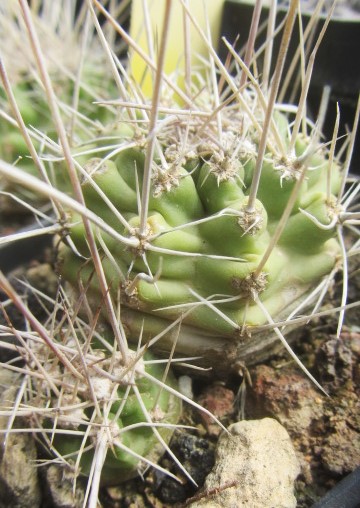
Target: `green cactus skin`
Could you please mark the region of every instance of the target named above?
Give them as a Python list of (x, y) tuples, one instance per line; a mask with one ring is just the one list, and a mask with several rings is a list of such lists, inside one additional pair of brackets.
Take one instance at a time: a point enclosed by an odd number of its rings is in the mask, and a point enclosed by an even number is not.
[[(173, 251), (169, 254), (145, 248), (146, 264), (142, 251), (127, 248), (104, 233), (102, 238), (121, 271), (115, 270), (107, 256), (103, 257), (103, 265), (115, 299), (120, 288), (122, 304), (139, 312), (139, 318), (151, 314), (166, 321), (182, 317), (182, 323), (206, 333), (238, 340), (241, 329), (249, 332), (266, 323), (266, 316), (254, 301), (254, 294), (258, 296), (272, 316), (277, 316), (333, 268), (339, 254), (339, 248), (335, 235), (335, 226), (321, 229), (316, 221), (327, 227), (331, 223), (341, 176), (339, 167), (335, 164), (332, 169), (332, 194), (329, 199), (326, 192), (327, 156), (316, 152), (306, 162), (306, 173), (287, 222), (278, 242), (259, 274), (256, 271), (288, 202), (301, 168), (296, 166), (296, 158), (286, 164), (268, 152), (263, 164), (258, 195), (252, 215), (246, 212), (249, 190), (254, 168), (253, 161), (239, 153), (236, 159), (227, 161), (215, 152), (203, 157), (194, 157), (170, 172), (155, 172), (152, 181), (147, 224), (148, 230), (145, 240), (152, 246)], [(131, 225), (132, 233), (126, 230), (90, 183), (84, 180), (83, 191), (87, 206), (124, 236), (136, 235), (140, 222), (138, 211), (137, 188), (141, 189), (145, 156), (142, 148), (124, 148), (114, 160), (97, 161), (98, 170), (91, 173), (92, 179)], [(87, 280), (91, 275), (93, 268), (75, 256), (69, 248), (64, 247), (61, 254), (64, 260), (61, 271), (65, 278), (75, 284), (79, 277)], [(71, 229), (71, 238), (82, 256), (89, 255), (80, 218), (70, 212), (70, 222), (77, 224)], [(220, 312), (199, 303), (198, 295), (204, 299), (232, 298), (231, 302), (213, 304)], [(149, 268), (152, 275), (161, 272), (156, 284), (136, 275), (140, 273), (149, 274)], [(307, 143), (299, 136), (296, 146), (297, 156), (302, 155)], [(91, 281), (92, 290), (97, 292), (96, 281)], [(193, 309), (186, 314), (190, 304), (194, 304)], [(256, 225), (249, 229), (255, 217)], [(313, 221), (302, 210), (312, 215)], [(155, 163), (161, 165), (159, 158)]]
[[(0, 134), (1, 138), (0, 151), (0, 158), (10, 163), (14, 163), (22, 168), (32, 175), (39, 176), (38, 171), (32, 160), (26, 143), (22, 134), (16, 126), (9, 124), (3, 120), (0, 124)], [(21, 115), (26, 126), (35, 126), (43, 132), (48, 132), (50, 124), (47, 105), (43, 97), (37, 96), (35, 92), (28, 83), (22, 83), (14, 86), (13, 93), (15, 98)], [(11, 191), (16, 191), (21, 194), (20, 189), (7, 182), (5, 189)], [(4, 90), (0, 88), (0, 101), (6, 101)], [(37, 150), (40, 150), (40, 144), (36, 139), (33, 144)]]
[[(101, 156), (103, 145), (111, 145), (114, 139), (125, 138), (133, 132), (124, 125), (120, 130), (112, 125), (113, 115), (108, 108), (92, 104), (95, 98), (86, 91), (92, 87), (99, 88), (99, 80), (102, 79), (102, 91), (110, 98), (114, 92), (114, 85), (94, 71), (92, 67), (87, 66), (84, 70), (84, 79), (86, 83), (86, 89), (80, 88), (78, 100), (78, 109), (73, 129), (71, 145), (73, 157), (77, 164), (84, 165), (88, 160), (89, 156), (77, 155), (90, 150), (94, 157)], [(32, 136), (32, 141), (36, 150), (41, 158), (50, 161), (45, 163), (48, 179), (57, 188), (67, 193), (71, 192), (70, 182), (61, 149), (55, 147), (58, 143), (58, 135), (54, 127), (53, 120), (43, 90), (39, 88), (39, 84), (29, 77), (13, 87), (12, 91), (22, 118), (26, 127), (31, 133), (35, 130), (43, 134), (44, 140)], [(19, 167), (31, 175), (41, 177), (32, 159), (23, 135), (17, 125), (2, 121), (0, 127), (1, 142), (0, 147), (0, 158)], [(74, 83), (71, 78), (61, 75), (54, 77), (55, 89), (58, 100), (64, 105), (63, 119), (68, 126), (71, 122), (71, 111), (74, 89)], [(19, 197), (23, 197), (23, 191), (20, 186), (5, 181), (2, 187), (5, 191), (10, 192)], [(0, 104), (11, 118), (13, 115), (4, 90), (0, 88)], [(26, 199), (38, 204), (46, 201), (46, 197), (27, 191), (25, 195)], [(108, 139), (107, 129), (111, 127), (112, 139)], [(100, 135), (103, 141), (97, 140)]]
[[(144, 463), (138, 458), (116, 446), (117, 441), (145, 459), (156, 462), (165, 450), (151, 427), (146, 425), (146, 418), (136, 396), (132, 391), (128, 392), (128, 385), (126, 381), (118, 386), (114, 400), (107, 418), (115, 426), (110, 430), (114, 438), (114, 443), (109, 443), (105, 460), (102, 470), (101, 479), (101, 485), (114, 485), (136, 476)], [(151, 417), (153, 422), (157, 424), (157, 429), (165, 443), (169, 443), (174, 428), (165, 425), (176, 425), (181, 414), (181, 399), (140, 374), (135, 374), (134, 381), (141, 396), (142, 402)], [(55, 449), (71, 463), (75, 463), (79, 452), (82, 448), (82, 438), (75, 435), (68, 435), (58, 434), (55, 430), (52, 444)], [(97, 421), (91, 418), (95, 407), (91, 406), (84, 410), (83, 418), (92, 419), (92, 431), (86, 441), (85, 448), (90, 446), (90, 450), (84, 451), (81, 456), (80, 463), (80, 473), (85, 476), (89, 475), (94, 457), (94, 450), (99, 429), (96, 425)], [(144, 368), (146, 373), (161, 381), (164, 374), (164, 365), (157, 363), (150, 363), (156, 358), (147, 352), (144, 357)], [(98, 398), (99, 407), (108, 400), (102, 401), (96, 384), (104, 383), (107, 387), (107, 378), (97, 378), (92, 374), (93, 389)], [(79, 431), (86, 431), (86, 426), (71, 423), (71, 414), (64, 413), (68, 418), (66, 424), (58, 423), (56, 427), (73, 428)], [(170, 369), (166, 378), (166, 385), (176, 390), (177, 384), (175, 378)], [(79, 400), (88, 400), (90, 395), (82, 394), (79, 388), (78, 396)], [(119, 417), (115, 420), (116, 414), (121, 406), (123, 406)], [(48, 425), (53, 425), (49, 420)], [(104, 423), (99, 421), (100, 426)]]

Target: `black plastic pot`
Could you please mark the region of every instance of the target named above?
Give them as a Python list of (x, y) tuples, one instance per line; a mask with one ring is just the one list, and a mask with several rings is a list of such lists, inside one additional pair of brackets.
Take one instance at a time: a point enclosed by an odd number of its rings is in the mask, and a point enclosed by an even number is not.
[[(351, 128), (354, 118), (356, 106), (360, 89), (360, 60), (359, 56), (360, 44), (360, 8), (358, 4), (357, 10), (349, 10), (341, 16), (336, 11), (328, 27), (317, 53), (308, 98), (309, 107), (314, 116), (317, 114), (320, 98), (325, 85), (329, 85), (331, 89), (330, 103), (324, 129), (324, 133), (327, 138), (331, 138), (335, 119), (337, 101), (340, 106), (340, 135), (345, 133), (347, 127)], [(254, 3), (250, 1), (227, 0), (224, 5), (221, 33), (232, 44), (240, 34), (238, 46), (241, 47), (247, 39), (251, 23)], [(292, 61), (299, 44), (299, 32), (298, 23), (295, 22), (292, 40), (287, 56), (285, 66), (285, 73)], [(351, 168), (352, 172), (360, 174), (360, 137), (358, 134)], [(287, 13), (287, 8), (279, 6), (275, 24), (279, 25)], [(318, 37), (326, 16), (322, 14), (314, 31), (314, 42)], [(256, 48), (260, 48), (266, 39), (266, 30), (262, 30), (256, 40)], [(269, 8), (265, 6), (262, 10), (259, 27), (269, 17)], [(278, 53), (282, 32), (275, 37), (274, 44), (274, 56)], [(302, 21), (305, 29), (310, 19), (311, 13), (305, 11), (302, 15)], [(228, 50), (220, 43), (219, 52), (224, 61)], [(261, 71), (261, 57), (259, 66)], [(273, 58), (274, 63), (277, 58)]]
[(346, 477), (341, 481), (319, 501), (314, 504), (312, 508), (360, 508), (360, 466), (355, 471)]

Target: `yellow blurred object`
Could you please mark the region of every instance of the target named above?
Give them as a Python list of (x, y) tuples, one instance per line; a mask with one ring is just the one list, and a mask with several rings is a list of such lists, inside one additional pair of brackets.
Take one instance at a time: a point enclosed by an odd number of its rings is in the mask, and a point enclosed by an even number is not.
[[(166, 0), (133, 0), (132, 4), (131, 25), (130, 35), (144, 52), (156, 63), (156, 54), (161, 34)], [(171, 0), (171, 7), (170, 28), (165, 58), (165, 72), (169, 75), (177, 71), (183, 79), (185, 70), (184, 18), (186, 14), (180, 0)], [(213, 45), (218, 40), (222, 11), (224, 0), (188, 0), (187, 5), (192, 15), (200, 26), (202, 31), (206, 34), (207, 30), (206, 18), (208, 18)], [(153, 74), (150, 67), (136, 51), (132, 50), (130, 61), (130, 71), (135, 81), (141, 85), (141, 89), (146, 97), (151, 97), (152, 93)], [(204, 41), (189, 18), (190, 45), (192, 74), (204, 67), (201, 58), (208, 59), (208, 50)], [(143, 13), (147, 5), (149, 31), (146, 28), (146, 17)], [(149, 38), (147, 31), (151, 34)]]

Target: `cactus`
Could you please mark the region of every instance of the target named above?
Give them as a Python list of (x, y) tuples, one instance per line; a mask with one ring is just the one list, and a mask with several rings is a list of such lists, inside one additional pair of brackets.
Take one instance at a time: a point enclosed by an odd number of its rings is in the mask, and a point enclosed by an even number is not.
[[(336, 213), (336, 195), (327, 193), (326, 187), (329, 162), (325, 155), (317, 155), (302, 163), (300, 153), (288, 161), (281, 161), (279, 152), (268, 152), (262, 168), (258, 195), (253, 207), (249, 207), (249, 192), (256, 156), (256, 144), (249, 135), (243, 143), (254, 150), (251, 156), (242, 153), (241, 142), (234, 133), (237, 123), (231, 122), (232, 108), (228, 122), (232, 130), (222, 133), (223, 139), (230, 138), (233, 144), (226, 152), (212, 145), (205, 155), (179, 160), (179, 154), (170, 154), (175, 158), (162, 164), (160, 157), (154, 159), (154, 174), (152, 178), (146, 228), (138, 247), (130, 248), (108, 235), (100, 235), (98, 248), (110, 253), (102, 262), (115, 299), (119, 289), (121, 302), (139, 313), (139, 320), (147, 314), (153, 314), (170, 321), (183, 315), (182, 322), (208, 332), (238, 340), (242, 329), (264, 325), (267, 317), (255, 302), (258, 296), (272, 315), (276, 315), (332, 269), (340, 252), (335, 236), (337, 226), (331, 222)], [(138, 211), (137, 186), (143, 186), (145, 153), (140, 147), (129, 148), (125, 147), (115, 160), (92, 160), (87, 167), (92, 180), (83, 182), (83, 192), (87, 207), (129, 239), (139, 237), (141, 219)], [(82, 269), (83, 261), (69, 248), (63, 248), (63, 276), (75, 284), (79, 274), (86, 281), (92, 269), (89, 263)], [(82, 257), (90, 256), (79, 215), (71, 214), (70, 222), (79, 224), (70, 231), (71, 238)], [(273, 234), (288, 205), (288, 200), (300, 178), (302, 182), (280, 237), (276, 245), (271, 245)], [(159, 148), (165, 156), (171, 142), (176, 144), (176, 124)], [(332, 171), (332, 188), (335, 194), (340, 187), (340, 170), (336, 165)], [(101, 196), (106, 196), (110, 203), (128, 222), (127, 229), (120, 224), (114, 212)], [(189, 140), (192, 153), (199, 153), (203, 141)], [(272, 250), (268, 259), (263, 258), (270, 246)], [(192, 310), (183, 316), (186, 307)], [(120, 269), (115, 272), (114, 263)]]
[[(55, 392), (49, 400), (49, 382), (43, 379), (39, 382), (34, 378), (31, 388), (38, 394), (46, 393), (43, 400), (37, 395), (36, 406), (45, 410), (39, 422), (44, 432), (46, 428), (54, 433), (51, 445), (47, 440), (50, 450), (82, 475), (93, 477), (94, 457), (99, 448), (104, 448), (103, 454), (97, 453), (96, 460), (100, 465), (102, 461), (100, 485), (116, 485), (137, 475), (150, 464), (154, 464), (163, 453), (165, 444), (168, 443), (181, 412), (181, 399), (166, 389), (176, 387), (176, 381), (171, 372), (164, 376), (166, 369), (156, 362), (155, 358), (147, 353), (142, 357), (129, 350), (130, 367), (122, 365), (121, 356), (105, 350), (94, 348), (87, 354), (91, 359), (85, 376), (91, 376), (87, 383), (79, 383), (67, 370), (61, 388)], [(47, 366), (52, 365), (52, 380), (56, 385), (63, 374), (62, 370), (43, 348), (36, 349), (38, 360), (44, 354)], [(117, 360), (116, 367), (111, 371), (109, 366)], [(100, 368), (90, 367), (93, 362)], [(55, 408), (46, 412), (45, 407)], [(166, 385), (160, 385), (166, 377)], [(102, 427), (100, 433), (95, 427)], [(154, 378), (159, 384), (154, 383)]]
[(18, 392), (20, 396), (13, 409), (1, 408), (1, 416), (8, 416), (12, 425), (16, 416), (16, 425), (11, 431), (8, 427), (1, 429), (7, 436), (9, 432), (23, 432), (23, 421), (39, 436), (43, 451), (38, 458), (57, 462), (71, 474), (75, 485), (78, 476), (89, 477), (83, 506), (96, 506), (100, 486), (117, 485), (145, 471), (150, 465), (166, 472), (156, 463), (166, 449), (177, 463), (176, 458), (168, 448), (168, 443), (180, 417), (183, 397), (177, 392), (177, 382), (166, 360), (159, 360), (145, 348), (139, 348), (135, 351), (127, 349), (124, 355), (116, 348), (112, 331), (108, 327), (85, 323), (63, 295), (64, 301), (52, 301), (56, 313), (61, 310), (63, 317), (59, 320), (51, 316), (52, 325), (48, 327), (41, 325), (23, 303), (10, 284), (0, 275), (2, 288), (31, 324), (34, 332), (26, 332), (1, 325), (1, 333), (6, 336), (11, 328), (15, 333), (17, 344), (3, 344), (4, 348), (13, 352), (10, 362), (2, 365), (11, 371), (15, 362), (15, 371), (23, 373)]
[[(56, 217), (46, 232), (57, 234), (55, 245), (57, 253), (56, 268), (63, 283), (52, 303), (54, 311), (44, 324), (40, 324), (1, 274), (0, 286), (25, 317), (32, 332), (15, 331), (21, 357), (25, 360), (23, 394), (26, 404), (18, 404), (15, 415), (32, 416), (31, 426), (60, 461), (88, 477), (87, 497), (90, 507), (96, 506), (99, 485), (123, 481), (157, 459), (159, 447), (176, 459), (167, 444), (179, 417), (183, 396), (176, 392), (175, 377), (152, 356), (154, 350), (168, 355), (169, 366), (174, 355), (195, 357), (221, 376), (239, 369), (240, 362), (257, 362), (278, 339), (300, 364), (284, 337), (284, 332), (312, 318), (303, 315), (311, 304), (315, 315), (337, 271), (344, 268), (343, 307), (346, 302), (346, 250), (343, 240), (343, 226), (356, 228), (358, 216), (349, 209), (359, 190), (358, 184), (344, 192), (358, 119), (348, 141), (345, 163), (335, 153), (337, 124), (329, 144), (320, 138), (329, 94), (325, 92), (316, 124), (307, 119), (305, 103), (313, 59), (302, 71), (302, 91), (298, 107), (276, 103), (284, 64), (280, 51), (272, 79), (258, 80), (251, 41), (243, 60), (225, 40), (230, 57), (224, 65), (214, 51), (208, 27), (201, 27), (184, 0), (164, 2), (163, 22), (152, 33), (159, 33), (158, 51), (147, 54), (118, 22), (114, 11), (109, 13), (97, 0), (84, 4), (79, 15), (87, 28), (92, 22), (101, 35), (93, 41), (99, 61), (82, 72), (54, 73), (43, 47), (37, 45), (41, 16), (33, 23), (28, 2), (18, 0), (25, 24), (15, 23), (31, 41), (31, 74), (35, 65), (40, 75), (23, 89), (11, 75), (9, 61), (0, 67), (4, 88), (2, 104), (8, 100), (16, 122), (2, 136), (9, 139), (1, 153), (0, 171), (15, 191), (22, 187), (50, 201)], [(188, 27), (193, 26), (205, 51), (195, 64), (185, 55), (185, 66), (166, 75), (167, 30), (175, 3), (184, 17), (186, 49), (191, 45)], [(104, 34), (111, 40), (111, 26), (128, 43), (131, 61), (124, 63)], [(291, 0), (282, 41), (283, 51), (287, 48), (298, 5)], [(35, 106), (26, 94), (42, 88), (46, 94), (35, 94)], [(102, 33), (96, 16), (101, 15), (108, 24)], [(76, 50), (81, 46), (86, 30), (78, 32)], [(10, 165), (21, 154), (27, 163)], [(136, 69), (138, 57), (145, 62), (145, 68)], [(150, 13), (143, 2), (148, 30)], [(269, 43), (264, 61), (272, 57)], [(31, 124), (43, 133), (35, 136)], [(60, 23), (55, 30), (61, 43)], [(73, 97), (82, 99), (74, 109)], [(344, 309), (340, 309), (339, 334)], [(41, 179), (32, 176), (40, 169)], [(137, 343), (129, 349), (128, 340)]]
[[(334, 156), (335, 133), (331, 146), (320, 141), (320, 131), (325, 111), (320, 112), (318, 125), (310, 125), (301, 106), (286, 115), (284, 106), (275, 103), (276, 82), (270, 91), (265, 83), (261, 88), (246, 65), (228, 44), (229, 52), (241, 69), (238, 76), (232, 76), (214, 54), (208, 41), (209, 66), (187, 84), (188, 96), (173, 83), (181, 81), (176, 73), (171, 83), (153, 82), (153, 96), (157, 110), (150, 115), (140, 110), (135, 113), (137, 122), (120, 142), (116, 156), (90, 160), (84, 167), (82, 191), (86, 207), (117, 232), (113, 235), (94, 226), (93, 232), (113, 299), (123, 306), (122, 319), (130, 338), (136, 339), (141, 329), (148, 340), (159, 335), (159, 348), (170, 348), (172, 339), (163, 331), (182, 321), (176, 351), (191, 355), (195, 350), (205, 358), (205, 363), (214, 368), (221, 355), (230, 356), (236, 368), (239, 355), (243, 357), (243, 343), (249, 338), (265, 345), (270, 333), (257, 336), (261, 330), (309, 304), (308, 296), (326, 275), (333, 273), (340, 267), (342, 254), (338, 238), (346, 213), (341, 204), (346, 170)], [(76, 286), (80, 278), (91, 293), (101, 295), (101, 288), (92, 276), (93, 266), (82, 259), (91, 257), (80, 213), (69, 210), (71, 247), (63, 245), (60, 256), (62, 276)], [(215, 65), (227, 85), (220, 93), (219, 85), (212, 77)], [(131, 112), (125, 110), (119, 126), (131, 126)], [(146, 142), (148, 129), (152, 132), (152, 122), (156, 122), (156, 133)], [(246, 84), (239, 93), (237, 82)]]
[[(99, 42), (89, 40), (88, 26), (83, 27), (79, 24), (85, 13), (84, 9), (80, 10), (79, 18), (74, 17), (73, 6), (65, 9), (61, 5), (56, 15), (47, 4), (43, 9), (40, 4), (32, 7), (32, 13), (36, 15), (37, 29), (40, 44), (49, 49), (44, 57), (49, 77), (54, 84), (54, 90), (70, 144), (72, 157), (79, 164), (84, 164), (89, 156), (83, 157), (83, 152), (94, 151), (94, 156), (100, 153), (94, 150), (92, 141), (100, 136), (103, 144), (111, 145), (111, 140), (104, 125), (108, 125), (113, 118), (113, 111), (96, 103), (114, 96), (114, 84), (107, 70), (107, 63), (101, 52)], [(59, 144), (58, 136), (47, 97), (36, 73), (36, 59), (32, 48), (27, 41), (22, 22), (18, 22), (22, 15), (17, 3), (5, 1), (0, 7), (1, 22), (1, 32), (10, 34), (1, 48), (2, 76), (4, 88), (0, 90), (0, 105), (2, 112), (0, 158), (7, 162), (21, 168), (32, 175), (44, 178), (55, 187), (69, 193), (71, 188), (64, 161), (64, 155)], [(37, 192), (31, 193), (7, 181), (2, 183), (2, 189), (33, 203), (37, 206), (46, 203), (46, 198)], [(39, 163), (34, 164), (29, 144), (24, 135), (25, 128), (34, 148), (43, 161), (42, 170)], [(14, 101), (8, 100), (7, 79)], [(101, 151), (101, 142), (95, 147)], [(19, 124), (18, 114), (24, 124)]]

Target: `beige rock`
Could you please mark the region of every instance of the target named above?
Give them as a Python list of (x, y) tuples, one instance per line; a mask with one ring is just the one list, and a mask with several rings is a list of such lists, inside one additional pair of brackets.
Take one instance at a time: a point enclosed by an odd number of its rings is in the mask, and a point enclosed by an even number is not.
[[(6, 440), (6, 447), (2, 441), (0, 452), (0, 508), (38, 508), (41, 503), (41, 496), (37, 471), (35, 464), (37, 456), (36, 447), (31, 434), (27, 433), (16, 432), (9, 434)], [(10, 372), (3, 369), (0, 376), (0, 407), (8, 409), (14, 400), (18, 389), (19, 377)], [(8, 418), (0, 417), (0, 428), (4, 429), (7, 425)]]
[(47, 495), (51, 501), (51, 505), (55, 508), (82, 508), (84, 501), (84, 493), (83, 484), (78, 481), (76, 484), (76, 488), (74, 492), (74, 482), (73, 473), (69, 472), (63, 467), (56, 464), (54, 464), (47, 467), (45, 476)]
[(198, 508), (203, 507), (214, 508), (292, 508), (296, 506), (296, 500), (294, 494), (294, 482), (300, 471), (300, 467), (289, 437), (285, 429), (274, 419), (266, 418), (262, 420), (244, 421), (233, 424), (229, 428), (230, 434), (223, 433), (220, 437), (216, 453), (216, 464), (207, 478), (202, 492), (189, 507)]

